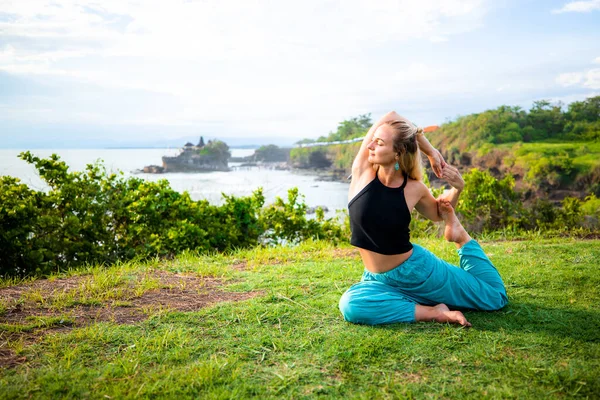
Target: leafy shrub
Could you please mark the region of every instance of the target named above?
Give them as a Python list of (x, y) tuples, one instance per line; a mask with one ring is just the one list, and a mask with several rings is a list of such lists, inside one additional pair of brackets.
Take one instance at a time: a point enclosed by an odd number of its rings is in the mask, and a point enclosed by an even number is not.
[(264, 242), (269, 244), (284, 243), (288, 243), (295, 244), (308, 239), (327, 239), (336, 242), (346, 239), (347, 241), (347, 236), (335, 219), (325, 219), (323, 210), (318, 206), (315, 219), (306, 219), (307, 206), (299, 193), (297, 188), (293, 188), (288, 191), (288, 198), (286, 202), (278, 196), (274, 203), (266, 207), (261, 211), (260, 220), (262, 225), (266, 228), (261, 237)]
[(223, 206), (214, 206), (203, 200), (194, 202), (186, 192), (180, 193), (172, 189), (166, 180), (150, 182), (134, 177), (125, 179), (122, 174), (108, 174), (101, 164), (90, 164), (82, 172), (70, 172), (68, 167), (56, 154), (47, 159), (36, 158), (28, 151), (19, 156), (35, 166), (40, 176), (49, 186), (48, 192), (34, 191), (15, 178), (0, 176), (0, 275), (43, 275), (62, 268), (75, 267), (89, 263), (102, 264), (139, 257), (171, 256), (188, 249), (201, 252), (220, 251), (253, 246), (264, 243), (285, 241), (293, 243), (310, 238), (342, 240), (346, 237), (336, 220), (324, 218), (323, 210), (318, 210), (316, 219), (307, 220), (305, 216), (306, 205), (300, 201), (297, 188), (290, 190), (287, 203), (278, 199), (275, 204), (263, 209), (264, 197), (260, 189), (246, 197), (226, 196)]
[(16, 275), (23, 271), (28, 270), (33, 264), (35, 272), (42, 273), (47, 271), (43, 264), (44, 258), (44, 251), (32, 238), (36, 229), (41, 201), (41, 197), (39, 193), (31, 190), (27, 185), (21, 184), (18, 179), (10, 177), (0, 177), (0, 234), (0, 266), (2, 274)]
[(518, 199), (519, 195), (514, 190), (514, 180), (511, 174), (500, 180), (493, 177), (489, 172), (473, 169), (464, 176), (465, 186), (459, 200), (457, 211), (461, 213), (469, 230), (473, 230), (479, 232), (497, 229), (515, 224), (520, 210)]
[(583, 203), (581, 205), (581, 209), (584, 215), (589, 216), (600, 217), (600, 199), (595, 194), (591, 194), (585, 198)]
[(558, 187), (562, 182), (570, 179), (574, 171), (573, 159), (567, 154), (561, 154), (561, 155), (550, 157), (541, 157), (536, 160), (531, 161), (529, 170), (525, 176), (525, 180), (529, 183), (542, 187), (547, 186), (554, 187)]
[(582, 207), (582, 203), (579, 199), (571, 197), (566, 197), (562, 202), (560, 207), (558, 207), (550, 201), (546, 199), (536, 199), (528, 207), (524, 209), (520, 223), (522, 229), (530, 230), (539, 229), (544, 230), (565, 232), (577, 229), (583, 227), (584, 218), (585, 216)]

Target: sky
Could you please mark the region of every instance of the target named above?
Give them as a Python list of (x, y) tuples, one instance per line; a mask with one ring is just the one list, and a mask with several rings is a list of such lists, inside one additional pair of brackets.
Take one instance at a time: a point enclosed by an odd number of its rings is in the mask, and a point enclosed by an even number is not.
[(302, 138), (317, 138), (335, 130), (340, 121), (370, 113), (374, 120), (392, 109), (421, 126), (438, 124), (503, 105), (517, 105), (529, 110), (533, 101), (545, 99), (566, 104), (600, 94), (600, 0), (575, 1), (557, 0), (301, 0), (0, 0), (0, 148), (114, 147), (175, 145), (196, 138), (220, 139), (233, 144), (290, 144)]

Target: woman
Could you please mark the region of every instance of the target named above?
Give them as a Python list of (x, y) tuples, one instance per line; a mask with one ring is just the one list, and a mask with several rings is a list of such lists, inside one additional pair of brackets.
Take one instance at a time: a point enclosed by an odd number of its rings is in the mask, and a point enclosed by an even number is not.
[[(394, 112), (390, 112), (370, 128), (352, 165), (352, 179), (349, 192), (349, 207), (352, 235), (351, 243), (359, 248), (365, 269), (361, 281), (348, 289), (341, 298), (339, 306), (344, 318), (349, 322), (372, 325), (402, 322), (425, 321), (449, 322), (467, 326), (471, 325), (462, 313), (451, 309), (497, 310), (507, 304), (506, 290), (500, 276), (477, 242), (472, 239), (459, 222), (454, 212), (464, 181), (456, 168), (445, 163), (439, 152), (435, 150), (423, 135), (422, 130)], [(424, 248), (410, 242), (409, 225), (413, 208), (432, 221), (445, 221), (445, 238), (457, 246), (461, 267), (456, 267), (440, 259)], [(436, 200), (422, 181), (420, 150), (427, 155), (436, 174), (450, 184), (452, 189)]]

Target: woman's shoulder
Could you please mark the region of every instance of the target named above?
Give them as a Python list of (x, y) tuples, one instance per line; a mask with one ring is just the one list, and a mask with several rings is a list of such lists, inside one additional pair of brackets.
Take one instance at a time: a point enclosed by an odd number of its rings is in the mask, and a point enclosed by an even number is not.
[(417, 180), (409, 178), (406, 185), (405, 190), (405, 194), (411, 195), (413, 198), (419, 199), (427, 193), (429, 192), (429, 189), (422, 180)]
[(422, 180), (415, 180), (409, 178), (405, 190), (405, 198), (408, 206), (411, 211), (422, 199), (428, 197), (429, 189)]
[(409, 177), (406, 185), (406, 189), (411, 190), (420, 190), (418, 191), (424, 190), (428, 190), (427, 186), (424, 184), (422, 180), (416, 180)]

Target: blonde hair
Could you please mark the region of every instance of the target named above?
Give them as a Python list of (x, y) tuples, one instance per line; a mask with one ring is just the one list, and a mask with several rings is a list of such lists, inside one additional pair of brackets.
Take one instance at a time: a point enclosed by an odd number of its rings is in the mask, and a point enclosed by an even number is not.
[(417, 140), (418, 135), (423, 133), (423, 129), (413, 124), (409, 121), (403, 118), (403, 119), (391, 121), (384, 123), (393, 129), (393, 150), (398, 156), (398, 163), (401, 171), (407, 174), (412, 180), (422, 180), (423, 177), (422, 162), (419, 146)]

